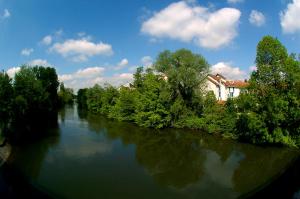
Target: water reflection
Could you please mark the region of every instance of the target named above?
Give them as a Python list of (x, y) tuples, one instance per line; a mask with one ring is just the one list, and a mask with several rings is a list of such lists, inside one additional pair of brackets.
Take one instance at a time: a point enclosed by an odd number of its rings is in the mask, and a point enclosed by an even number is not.
[(192, 131), (182, 130), (158, 130), (140, 128), (130, 124), (118, 122), (90, 114), (85, 113), (80, 115), (80, 119), (85, 119), (88, 123), (89, 130), (99, 133), (105, 133), (108, 139), (114, 140), (119, 138), (125, 146), (131, 144), (135, 145), (135, 149), (136, 160), (159, 185), (172, 188), (178, 191), (189, 193), (191, 197), (218, 198), (224, 198), (224, 196), (231, 198), (235, 198), (267, 183), (271, 180), (279, 173), (284, 170), (289, 163), (297, 154), (288, 149), (278, 148), (263, 148), (245, 144), (241, 144)]
[(217, 183), (226, 188), (234, 188), (233, 177), (233, 175), (236, 170), (239, 166), (240, 165), (240, 161), (244, 159), (244, 154), (241, 153), (236, 151), (232, 151), (232, 152), (228, 158), (223, 162), (220, 157), (216, 152), (207, 150), (207, 158), (204, 164), (205, 169), (205, 173), (212, 182)]
[[(59, 142), (60, 132), (57, 124), (51, 127), (47, 126), (47, 129), (40, 128), (45, 137), (41, 139), (35, 140), (32, 142), (22, 143), (22, 145), (14, 146), (12, 147), (12, 151), (10, 156), (6, 163), (0, 168), (0, 190), (1, 198), (48, 198), (52, 198), (49, 194), (36, 184), (32, 184), (32, 180), (28, 180), (28, 176), (31, 179), (37, 179), (41, 174), (41, 170), (48, 154), (52, 147), (56, 147)], [(24, 155), (25, 154), (32, 154), (30, 155)]]
[(58, 119), (60, 127), (55, 130), (58, 136), (52, 136), (30, 145), (15, 149), (8, 163), (19, 170), (37, 186), (48, 193), (52, 193), (59, 198), (128, 198), (236, 198), (254, 190), (274, 179), (277, 174), (284, 170), (289, 163), (297, 154), (288, 149), (276, 148), (263, 148), (245, 144), (241, 144), (195, 131), (173, 129), (157, 130), (138, 127), (132, 124), (113, 121), (103, 117), (90, 114), (72, 107), (67, 107), (60, 112)]

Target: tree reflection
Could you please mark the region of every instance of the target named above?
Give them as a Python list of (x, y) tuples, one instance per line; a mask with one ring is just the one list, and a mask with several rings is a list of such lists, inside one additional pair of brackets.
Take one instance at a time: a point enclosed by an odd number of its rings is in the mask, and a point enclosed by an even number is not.
[[(236, 197), (257, 188), (269, 180), (274, 178), (291, 160), (295, 153), (281, 148), (263, 148), (247, 144), (243, 144), (221, 138), (196, 131), (180, 129), (170, 129), (158, 130), (138, 127), (132, 124), (110, 120), (104, 117), (88, 114), (85, 117), (88, 122), (88, 126), (90, 130), (98, 133), (104, 133), (107, 139), (114, 140), (120, 139), (124, 146), (132, 144), (135, 146), (136, 161), (147, 171), (159, 185), (164, 186), (172, 187), (183, 192), (193, 192), (198, 197), (202, 196), (206, 193), (205, 197), (222, 197), (220, 196)], [(211, 191), (213, 189), (218, 191)]]

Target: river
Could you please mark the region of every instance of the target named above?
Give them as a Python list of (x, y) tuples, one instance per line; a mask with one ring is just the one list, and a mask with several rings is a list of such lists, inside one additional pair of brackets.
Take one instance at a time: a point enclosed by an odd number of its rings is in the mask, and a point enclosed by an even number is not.
[[(299, 154), (295, 150), (287, 148), (263, 147), (240, 143), (196, 131), (181, 129), (171, 129), (157, 130), (138, 127), (132, 124), (110, 120), (104, 117), (78, 111), (76, 107), (67, 107), (59, 112), (58, 127), (49, 130), (51, 136), (27, 145), (13, 148), (10, 158), (0, 171), (0, 184), (3, 188), (1, 193), (22, 191), (26, 194), (39, 193), (48, 198), (77, 199), (95, 198), (116, 199), (150, 199), (154, 198), (158, 199), (221, 198), (235, 198), (251, 196), (258, 191), (262, 190), (280, 177), (295, 160)], [(295, 193), (286, 198), (298, 198), (297, 190), (291, 190)], [(37, 199), (41, 196), (37, 194)]]

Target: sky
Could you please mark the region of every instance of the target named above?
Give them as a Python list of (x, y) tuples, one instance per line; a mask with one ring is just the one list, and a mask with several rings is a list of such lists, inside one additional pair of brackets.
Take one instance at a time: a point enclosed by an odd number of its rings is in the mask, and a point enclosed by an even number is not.
[(12, 78), (22, 65), (38, 65), (55, 67), (59, 76), (59, 80), (67, 86), (76, 89), (92, 86), (97, 83), (101, 85), (107, 83), (117, 86), (130, 82), (137, 66), (151, 67), (159, 53), (165, 50), (174, 51), (178, 49), (185, 48), (205, 57), (209, 64), (211, 73), (220, 73), (229, 79), (246, 79), (255, 67), (256, 46), (263, 36), (270, 35), (279, 39), (287, 48), (289, 53), (299, 53), (300, 35), (300, 0), (184, 0), (180, 1), (166, 0), (71, 0), (67, 1), (55, 0), (0, 0), (0, 69), (6, 71)]

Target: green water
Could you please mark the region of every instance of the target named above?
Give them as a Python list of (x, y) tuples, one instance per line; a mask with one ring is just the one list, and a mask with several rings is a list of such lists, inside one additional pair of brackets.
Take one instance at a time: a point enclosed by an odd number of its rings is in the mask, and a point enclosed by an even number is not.
[(8, 164), (20, 170), (35, 187), (57, 198), (74, 199), (122, 198), (127, 199), (158, 198), (236, 198), (259, 188), (276, 178), (297, 155), (293, 150), (281, 148), (264, 148), (251, 145), (238, 143), (196, 131), (171, 129), (163, 130), (157, 130), (141, 128), (131, 124), (113, 121), (100, 116), (78, 112), (76, 108), (70, 107), (59, 112), (59, 124), (58, 129), (53, 129), (55, 135), (30, 145), (14, 149)]

